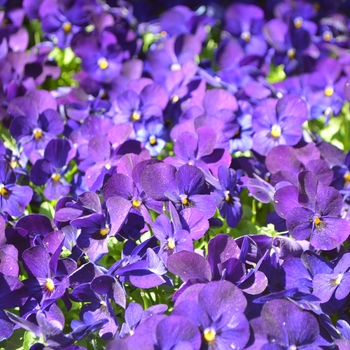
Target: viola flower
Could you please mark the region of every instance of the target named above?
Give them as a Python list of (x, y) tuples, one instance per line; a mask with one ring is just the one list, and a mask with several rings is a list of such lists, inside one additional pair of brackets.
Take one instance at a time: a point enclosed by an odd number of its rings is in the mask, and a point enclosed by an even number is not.
[(218, 182), (215, 190), (210, 194), (214, 199), (222, 217), (227, 220), (227, 224), (231, 227), (236, 227), (238, 224), (242, 216), (242, 209), (237, 187), (236, 180), (236, 173), (233, 169), (229, 169), (224, 166), (220, 166), (218, 172)]
[[(149, 210), (153, 210), (159, 213), (162, 213), (162, 204), (156, 201), (146, 194), (141, 183), (141, 175), (144, 169), (149, 165), (154, 163), (154, 160), (144, 160), (140, 157), (136, 155), (125, 155), (121, 160), (118, 169), (118, 173), (111, 176), (106, 183), (103, 189), (103, 193), (105, 200), (115, 197), (125, 199), (125, 203), (132, 208), (131, 211), (139, 215), (141, 214), (145, 221), (151, 224), (153, 220), (152, 219)], [(133, 162), (131, 167), (128, 162)]]
[(145, 67), (146, 71), (150, 72), (154, 81), (164, 85), (164, 82), (171, 77), (175, 77), (179, 75), (182, 77), (192, 77), (196, 74), (197, 65), (195, 61), (195, 56), (199, 54), (201, 50), (201, 43), (194, 35), (188, 34), (181, 34), (181, 35), (170, 37), (159, 43), (153, 50), (149, 50)]
[[(41, 4), (39, 10), (39, 15), (41, 20), (43, 31), (50, 36), (58, 47), (63, 48), (68, 47), (74, 34), (78, 32), (88, 24), (88, 15), (84, 0), (77, 1), (71, 4), (67, 3), (63, 3), (53, 0), (44, 0)], [(26, 5), (29, 6), (28, 0)]]
[(8, 162), (0, 159), (0, 204), (1, 212), (6, 213), (12, 216), (18, 216), (22, 215), (26, 207), (32, 199), (33, 194), (33, 190), (28, 186), (20, 186), (16, 184), (17, 179), (15, 174), (12, 168)]
[(300, 241), (306, 239), (311, 235), (310, 242), (316, 249), (330, 250), (335, 248), (348, 238), (350, 230), (350, 222), (345, 220), (340, 217), (343, 203), (341, 194), (335, 189), (328, 186), (324, 186), (311, 172), (303, 171), (298, 174), (298, 188), (294, 186), (287, 186), (276, 191), (275, 196), (274, 203), (277, 214), (286, 220), (287, 224), (287, 228), (292, 236)]
[(145, 148), (149, 150), (151, 157), (155, 157), (159, 155), (165, 146), (166, 142), (165, 139), (166, 137), (164, 124), (157, 118), (153, 118), (138, 126), (137, 127), (135, 123), (136, 135), (136, 140), (137, 140), (143, 143)]
[(217, 172), (220, 165), (224, 165), (229, 166), (232, 158), (226, 149), (216, 147), (217, 138), (218, 138), (216, 131), (211, 126), (199, 126), (195, 133), (189, 132), (182, 132), (176, 139), (174, 146), (174, 150), (175, 156), (165, 158), (164, 162), (173, 165), (178, 168), (183, 165), (187, 164), (192, 166), (193, 165), (206, 171), (210, 170), (214, 176), (217, 176)]
[(273, 148), (266, 156), (266, 166), (271, 175), (270, 183), (276, 187), (280, 182), (285, 181), (296, 186), (298, 181), (298, 175), (300, 171), (307, 170), (313, 173), (319, 180), (322, 184), (326, 186), (330, 185), (333, 179), (333, 172), (325, 160), (321, 159), (321, 153), (314, 143), (311, 142), (300, 148), (294, 148), (291, 146), (283, 145), (279, 145)]
[(310, 79), (309, 84), (314, 93), (307, 99), (310, 105), (310, 118), (315, 119), (326, 115), (326, 124), (329, 120), (330, 116), (335, 115), (333, 116), (338, 116), (344, 103), (344, 97), (343, 93), (345, 81), (345, 77), (341, 76), (341, 65), (335, 58), (326, 58), (320, 61), (319, 61), (314, 72), (310, 74)]
[(119, 95), (116, 100), (115, 113), (113, 119), (116, 124), (129, 122), (130, 123), (138, 123), (149, 120), (153, 117), (163, 119), (163, 111), (168, 102), (168, 92), (159, 84), (152, 83), (147, 85), (139, 92), (128, 89)]
[(59, 113), (56, 111), (57, 105), (55, 100), (49, 92), (42, 90), (32, 91), (23, 96), (15, 98), (10, 102), (7, 113), (13, 118), (10, 127), (10, 131), (12, 135), (24, 148), (24, 153), (29, 157), (34, 150), (43, 150), (47, 144), (51, 139), (56, 137), (63, 132), (63, 120)]
[(235, 37), (237, 38), (244, 49), (247, 55), (255, 55), (264, 56), (267, 49), (267, 45), (264, 37), (262, 31), (264, 24), (264, 13), (262, 9), (254, 5), (240, 4), (232, 4), (227, 9), (225, 13), (225, 29)]
[(307, 119), (308, 114), (306, 104), (301, 98), (291, 95), (285, 95), (280, 100), (270, 99), (261, 102), (259, 106), (255, 110), (253, 117), (253, 128), (255, 132), (253, 139), (253, 150), (264, 156), (274, 147), (278, 145), (284, 144), (292, 146), (296, 145), (302, 138), (302, 125)]
[(203, 340), (201, 345), (205, 349), (218, 349), (233, 348), (243, 349), (247, 343), (249, 338), (249, 324), (244, 313), (247, 303), (243, 294), (238, 288), (228, 281), (217, 281), (206, 284), (199, 292), (195, 288), (196, 284), (187, 290), (187, 296), (191, 290), (193, 295), (188, 301), (183, 294), (177, 301), (172, 314), (177, 315), (185, 316), (198, 325), (201, 331)]
[(122, 61), (128, 57), (130, 53), (123, 52), (115, 35), (108, 31), (105, 30), (97, 34), (96, 32), (88, 33), (80, 32), (74, 36), (71, 45), (73, 50), (82, 61), (81, 65), (85, 72), (97, 83), (110, 83), (119, 76), (122, 68)]
[(317, 15), (317, 10), (313, 4), (299, 2), (295, 4), (291, 4), (290, 2), (286, 2), (277, 4), (275, 8), (275, 13), (276, 17), (281, 18), (287, 23), (288, 23), (296, 29), (302, 28), (308, 31), (311, 35), (315, 35), (317, 30), (317, 24), (313, 21)]
[[(194, 165), (183, 165), (178, 170), (172, 165), (165, 163), (159, 163), (155, 164), (150, 164), (143, 172), (141, 176), (141, 181), (144, 191), (152, 198), (159, 201), (171, 201), (175, 206), (178, 211), (187, 208), (195, 208), (199, 209), (205, 214), (206, 218), (210, 218), (214, 215), (216, 208), (214, 201), (208, 193), (204, 175), (202, 171)], [(155, 187), (154, 178), (158, 179), (157, 185)]]
[(315, 45), (311, 41), (311, 35), (305, 28), (297, 28), (293, 25), (289, 25), (278, 18), (274, 18), (265, 24), (264, 29), (264, 33), (267, 41), (275, 50), (273, 60), (276, 66), (283, 64), (285, 73), (289, 75), (297, 71), (305, 72), (306, 71), (310, 71), (314, 63), (314, 59), (319, 56), (319, 51)]
[(30, 178), (33, 183), (38, 186), (45, 185), (44, 194), (46, 198), (50, 200), (59, 199), (69, 193), (70, 187), (63, 177), (68, 170), (69, 154), (71, 148), (69, 142), (64, 139), (53, 139), (46, 146), (43, 159), (37, 160), (31, 170)]
[(213, 17), (206, 14), (200, 14), (192, 10), (186, 6), (180, 5), (176, 5), (169, 9), (162, 14), (159, 19), (160, 23), (161, 31), (160, 35), (167, 35), (174, 36), (184, 34), (192, 34), (198, 38), (202, 43), (208, 35), (207, 30), (204, 28), (209, 25), (213, 25), (215, 21)]
[(318, 322), (314, 315), (309, 312), (300, 310), (295, 304), (290, 301), (282, 299), (269, 301), (263, 306), (260, 318), (251, 320), (251, 324), (254, 331), (255, 342), (248, 349), (252, 350), (257, 348), (266, 349), (289, 349), (306, 348), (319, 349), (317, 342), (320, 331)]
[(117, 197), (112, 197), (107, 200), (108, 215), (104, 215), (99, 213), (94, 213), (90, 215), (72, 220), (69, 224), (80, 229), (80, 233), (77, 238), (77, 246), (88, 256), (91, 261), (97, 261), (104, 255), (108, 253), (108, 244), (109, 238), (115, 235), (119, 230), (126, 219), (127, 216), (131, 207), (131, 204), (123, 198)]
[(160, 249), (158, 254), (162, 259), (165, 264), (166, 264), (168, 256), (177, 252), (184, 250), (193, 251), (193, 244), (191, 235), (189, 231), (183, 229), (180, 220), (179, 216), (176, 210), (173, 205), (169, 203), (170, 212), (173, 220), (169, 220), (168, 216), (164, 214), (159, 215), (155, 221), (152, 226), (152, 231), (154, 235), (160, 242)]
[[(68, 275), (62, 275), (57, 267), (59, 256), (56, 254), (50, 255), (46, 248), (41, 246), (36, 246), (30, 248), (23, 252), (22, 257), (26, 271), (28, 272), (29, 278), (24, 282), (28, 289), (29, 295), (35, 298), (40, 305), (44, 308), (50, 305), (59, 299), (61, 299), (69, 286)], [(57, 249), (61, 250), (63, 242), (63, 237), (61, 237), (61, 242)]]
[(312, 282), (313, 294), (320, 299), (321, 303), (328, 302), (334, 294), (335, 300), (344, 300), (348, 295), (349, 288), (350, 284), (350, 272), (348, 271), (350, 268), (350, 253), (345, 253), (336, 263), (332, 272), (322, 273), (315, 274)]

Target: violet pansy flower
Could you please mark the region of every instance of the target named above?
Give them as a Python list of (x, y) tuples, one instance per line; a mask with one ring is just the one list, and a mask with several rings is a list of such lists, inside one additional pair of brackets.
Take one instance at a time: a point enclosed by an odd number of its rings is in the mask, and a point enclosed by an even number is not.
[(28, 157), (35, 150), (43, 150), (49, 141), (62, 133), (64, 127), (62, 118), (56, 110), (57, 106), (56, 102), (49, 92), (41, 90), (36, 91), (31, 91), (22, 97), (18, 97), (11, 101), (8, 108), (8, 114), (13, 117), (10, 127), (10, 131), (12, 135), (24, 148), (24, 152)]
[(347, 239), (350, 231), (350, 222), (345, 220), (340, 217), (343, 203), (341, 194), (335, 189), (331, 187), (325, 186), (310, 172), (306, 171), (299, 172), (298, 181), (299, 183), (298, 188), (294, 186), (287, 186), (280, 189), (275, 193), (274, 203), (277, 214), (286, 220), (288, 230), (293, 237), (299, 240), (307, 239), (311, 234), (310, 242), (316, 249), (330, 250), (335, 248)]
[(63, 175), (68, 169), (69, 153), (71, 148), (69, 142), (63, 139), (56, 139), (50, 141), (46, 147), (44, 155), (44, 159), (37, 160), (31, 171), (30, 177), (32, 182), (36, 185), (46, 185), (44, 192), (45, 197), (50, 200), (58, 199), (68, 194), (70, 187), (68, 183), (64, 180)]
[(255, 132), (253, 139), (253, 150), (264, 156), (274, 147), (278, 145), (284, 144), (292, 146), (296, 145), (302, 138), (302, 129), (301, 125), (307, 120), (307, 107), (305, 102), (299, 97), (291, 95), (285, 95), (280, 100), (268, 99), (260, 103), (260, 104), (255, 110), (253, 117), (253, 128)]
[(8, 162), (0, 159), (0, 208), (1, 212), (6, 213), (12, 216), (18, 216), (22, 215), (26, 207), (32, 199), (33, 194), (33, 190), (28, 186), (20, 186), (16, 184), (16, 176), (13, 170)]

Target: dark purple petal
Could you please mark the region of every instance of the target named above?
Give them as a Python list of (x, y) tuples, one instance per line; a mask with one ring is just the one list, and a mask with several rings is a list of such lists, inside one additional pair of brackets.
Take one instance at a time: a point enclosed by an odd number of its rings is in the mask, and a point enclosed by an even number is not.
[(300, 207), (295, 207), (288, 212), (286, 217), (287, 223), (287, 227), (291, 235), (298, 240), (302, 240), (307, 239), (310, 235), (312, 231), (313, 225), (313, 212), (307, 209)]
[(239, 258), (240, 250), (236, 242), (229, 235), (219, 234), (210, 240), (208, 246), (208, 262), (210, 265), (213, 272), (213, 278), (216, 280), (222, 278), (218, 268), (218, 264), (220, 264), (231, 258)]
[(186, 251), (182, 251), (168, 257), (167, 264), (168, 270), (172, 273), (179, 276), (184, 282), (190, 279), (199, 279), (203, 281), (210, 281), (212, 277), (210, 266), (205, 258), (196, 253)]
[(44, 278), (48, 278), (50, 275), (49, 263), (50, 259), (50, 255), (44, 247), (39, 246), (35, 246), (30, 248), (23, 252), (22, 258), (25, 265), (26, 269), (30, 275), (37, 277)]
[(163, 194), (167, 191), (176, 191), (177, 186), (175, 180), (176, 169), (174, 166), (164, 163), (155, 163), (157, 164), (152, 164), (146, 167), (141, 176), (141, 183), (143, 188), (147, 195), (156, 200), (163, 201), (167, 201), (168, 197)]
[(296, 187), (294, 186), (286, 186), (276, 191), (274, 197), (274, 203), (275, 209), (278, 215), (283, 218), (285, 219), (292, 209), (296, 207), (300, 207), (298, 200), (298, 191)]
[(201, 345), (201, 336), (198, 328), (195, 323), (194, 323), (187, 318), (182, 316), (177, 316), (169, 316), (160, 321), (158, 324), (156, 332), (158, 341), (160, 348), (165, 350), (178, 349), (188, 349), (199, 350)]
[(115, 235), (121, 228), (125, 221), (130, 210), (132, 206), (131, 202), (121, 197), (112, 197), (107, 200), (106, 204), (108, 212), (109, 212), (111, 224), (111, 229), (110, 233), (111, 235)]
[(348, 238), (350, 230), (350, 222), (338, 217), (326, 217), (320, 221), (322, 222), (314, 229), (311, 235), (310, 242), (315, 248), (325, 250), (331, 250), (335, 248), (345, 241)]
[(242, 291), (237, 287), (230, 282), (226, 281), (215, 281), (209, 283), (200, 291), (198, 301), (205, 311), (209, 314), (212, 319), (218, 319), (219, 316), (225, 312), (233, 309), (243, 313), (247, 305), (247, 301)]

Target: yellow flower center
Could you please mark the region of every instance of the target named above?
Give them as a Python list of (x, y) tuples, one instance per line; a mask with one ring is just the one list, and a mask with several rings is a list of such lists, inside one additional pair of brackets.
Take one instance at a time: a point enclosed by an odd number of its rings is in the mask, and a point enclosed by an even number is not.
[(278, 125), (273, 125), (271, 129), (271, 132), (270, 133), (272, 137), (277, 138), (281, 136), (282, 132), (281, 127)]
[(109, 170), (111, 169), (111, 165), (108, 163), (106, 163), (105, 166), (106, 169)]
[(65, 22), (63, 25), (63, 29), (66, 34), (70, 32), (72, 28), (72, 24), (69, 22)]
[(47, 291), (52, 292), (55, 288), (54, 282), (51, 278), (47, 278), (45, 285), (46, 286), (44, 286)]
[(323, 34), (323, 40), (329, 42), (327, 41), (331, 41), (333, 37), (333, 36), (332, 32), (328, 31), (325, 31)]
[(5, 188), (3, 184), (1, 184), (0, 187), (0, 195), (3, 197), (8, 198), (10, 194), (10, 191)]
[(302, 27), (303, 23), (303, 19), (300, 17), (296, 17), (298, 18), (295, 18), (293, 22), (295, 27), (295, 28), (300, 29)]
[(100, 235), (104, 237), (109, 233), (110, 229), (107, 227), (103, 228), (105, 229), (100, 229), (99, 234), (100, 232)]
[(18, 162), (16, 158), (15, 157), (11, 157), (10, 165), (13, 169), (14, 168), (17, 166)]
[(58, 182), (60, 179), (61, 178), (60, 174), (56, 173), (55, 173), (51, 175), (51, 179), (55, 182)]
[(187, 195), (183, 195), (181, 196), (180, 194), (182, 204), (185, 205), (187, 205), (188, 204), (188, 200)]
[(343, 177), (345, 182), (350, 182), (350, 172), (349, 171), (345, 173)]
[(140, 207), (142, 203), (137, 199), (134, 199), (132, 202), (132, 206), (136, 208), (139, 208)]
[(100, 68), (100, 69), (104, 70), (108, 68), (109, 65), (107, 60), (105, 58), (101, 58), (98, 60), (98, 64)]
[(209, 329), (205, 329), (203, 335), (204, 335), (204, 339), (208, 342), (212, 342), (214, 341), (216, 337), (216, 333), (214, 329), (212, 328), (207, 328)]
[(337, 278), (331, 281), (335, 284), (333, 285), (339, 285), (341, 283), (343, 276), (343, 274), (338, 274)]
[(331, 97), (333, 95), (334, 91), (333, 87), (326, 87), (324, 90), (324, 95), (328, 97)]
[(224, 195), (225, 193), (225, 201), (229, 202), (231, 200), (231, 196), (229, 192), (230, 191), (225, 191)]
[(294, 48), (290, 48), (287, 52), (287, 56), (292, 59), (293, 58), (295, 57), (296, 52)]
[(33, 131), (33, 135), (36, 140), (41, 138), (43, 135), (43, 133), (41, 129), (39, 128), (35, 128)]
[(173, 238), (169, 238), (168, 240), (168, 244), (167, 245), (170, 250), (173, 250), (175, 247), (176, 246), (175, 241)]
[(157, 144), (157, 140), (155, 136), (153, 135), (149, 137), (149, 141), (150, 145), (154, 146), (155, 145)]
[(251, 33), (246, 31), (245, 31), (241, 33), (241, 39), (247, 42), (249, 42), (251, 38)]
[(179, 101), (179, 96), (175, 95), (174, 97), (173, 95), (172, 102), (173, 103), (175, 103)]
[(315, 219), (314, 218), (314, 223), (316, 226), (320, 224), (321, 222), (321, 220), (317, 215)]
[(135, 111), (132, 113), (131, 119), (134, 121), (136, 121), (140, 120), (141, 116), (139, 112)]

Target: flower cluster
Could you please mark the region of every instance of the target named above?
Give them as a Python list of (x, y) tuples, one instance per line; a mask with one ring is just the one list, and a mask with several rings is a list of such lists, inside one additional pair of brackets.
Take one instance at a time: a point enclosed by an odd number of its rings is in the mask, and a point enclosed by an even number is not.
[(350, 150), (350, 22), (348, 1), (277, 0), (216, 2), (191, 0), (182, 5), (178, 1), (40, 0), (0, 1), (0, 347), (37, 349), (95, 350), (99, 348), (128, 350), (283, 349), (350, 349)]

